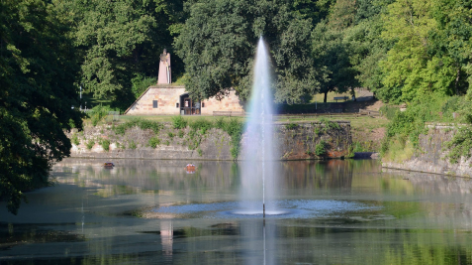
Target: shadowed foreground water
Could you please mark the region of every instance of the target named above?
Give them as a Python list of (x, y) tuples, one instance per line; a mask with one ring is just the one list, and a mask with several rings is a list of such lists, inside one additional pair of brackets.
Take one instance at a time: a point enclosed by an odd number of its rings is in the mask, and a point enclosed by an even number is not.
[(259, 215), (242, 215), (237, 212), (240, 181), (238, 164), (230, 162), (197, 162), (197, 173), (186, 175), (184, 168), (188, 161), (114, 161), (117, 166), (112, 170), (101, 168), (101, 160), (66, 160), (55, 166), (52, 175), (54, 186), (26, 194), (29, 204), (22, 204), (18, 216), (7, 214), (4, 202), (0, 202), (0, 265), (9, 264), (429, 264), (472, 264), (471, 202), (472, 180), (411, 172), (381, 170), (378, 161), (369, 160), (357, 161), (334, 160), (322, 162), (284, 162), (279, 165), (281, 172), (279, 199), (273, 202), (288, 212), (266, 218), (265, 225)]

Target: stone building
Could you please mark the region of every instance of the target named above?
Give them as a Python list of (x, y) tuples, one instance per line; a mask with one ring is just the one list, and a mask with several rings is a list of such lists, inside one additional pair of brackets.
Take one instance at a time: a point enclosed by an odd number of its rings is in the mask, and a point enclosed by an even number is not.
[(200, 102), (194, 102), (189, 96), (184, 86), (177, 86), (171, 84), (170, 54), (165, 50), (160, 57), (159, 72), (157, 85), (148, 88), (124, 113), (128, 115), (213, 115), (213, 112), (224, 111), (229, 111), (240, 114), (244, 112), (244, 106), (236, 94), (234, 89), (229, 89), (215, 96)]

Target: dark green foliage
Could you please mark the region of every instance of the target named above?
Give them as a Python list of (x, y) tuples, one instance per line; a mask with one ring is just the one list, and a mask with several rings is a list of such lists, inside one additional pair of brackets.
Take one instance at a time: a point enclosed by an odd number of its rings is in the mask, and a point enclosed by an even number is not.
[(322, 80), (320, 92), (325, 94), (324, 102), (326, 103), (327, 99), (327, 92), (336, 91), (341, 93), (347, 91), (351, 88), (358, 86), (358, 81), (355, 79), (357, 72), (351, 62), (350, 57), (353, 47), (344, 41), (344, 36), (343, 32), (336, 28), (330, 27), (330, 25), (325, 23), (319, 23), (314, 30), (312, 34), (313, 50), (312, 50), (315, 63), (320, 67), (327, 67), (328, 72), (328, 77)]
[(297, 128), (298, 128), (299, 125), (295, 123), (288, 123), (290, 124), (286, 124), (285, 127), (287, 130), (293, 130)]
[(124, 135), (127, 129), (133, 128), (134, 127), (138, 127), (143, 130), (149, 129), (153, 130), (154, 133), (158, 133), (161, 128), (163, 128), (163, 125), (158, 122), (142, 119), (136, 118), (138, 119), (133, 119), (126, 122), (117, 126), (115, 126), (114, 131), (117, 134)]
[(197, 151), (200, 157), (204, 154), (203, 153), (201, 149), (199, 148), (198, 147)]
[(306, 12), (294, 12), (285, 0), (268, 1), (210, 0), (202, 0), (194, 4), (187, 5), (190, 15), (176, 40), (174, 44), (179, 56), (184, 60), (187, 77), (185, 84), (187, 89), (195, 99), (204, 99), (218, 94), (231, 87), (235, 88), (243, 100), (249, 97), (252, 80), (252, 71), (255, 48), (260, 35), (264, 36), (272, 55), (275, 72), (275, 99), (279, 102), (295, 103), (301, 101), (304, 96), (314, 93), (319, 86), (319, 79), (323, 78), (323, 69), (314, 69), (312, 58), (309, 54), (311, 43), (310, 38), (312, 25), (310, 19), (306, 19)]
[(184, 136), (184, 131), (183, 130), (179, 130), (178, 135), (179, 138), (183, 138)]
[(172, 132), (168, 132), (168, 136), (171, 138), (172, 138), (176, 135)]
[(187, 127), (188, 121), (188, 120), (179, 115), (180, 116), (176, 116), (172, 117), (173, 127), (175, 129), (185, 129)]
[(148, 142), (149, 146), (153, 147), (151, 148), (156, 148), (158, 144), (159, 145), (161, 141), (157, 136), (153, 136), (155, 137), (150, 138)]
[(326, 154), (326, 151), (327, 145), (324, 141), (320, 141), (317, 145), (316, 143), (315, 150), (315, 154), (318, 156), (322, 156)]
[(152, 85), (156, 85), (157, 81), (155, 77), (146, 77), (139, 73), (134, 75), (136, 76), (135, 77), (131, 79), (131, 90), (135, 98), (136, 98), (140, 97), (143, 92), (150, 86)]
[[(81, 82), (84, 86), (86, 92), (98, 99), (113, 99), (112, 105), (126, 110), (146, 83), (151, 82), (144, 76), (154, 76), (158, 73), (159, 57), (165, 47), (172, 53), (172, 33), (178, 33), (178, 23), (184, 19), (183, 8), (183, 1), (172, 0), (168, 1), (157, 0), (153, 1), (123, 0), (112, 1), (92, 0), (75, 0), (66, 2), (64, 10), (69, 10), (70, 19), (76, 23), (74, 32), (75, 44), (83, 55), (83, 59), (81, 63)], [(181, 64), (179, 58), (172, 56), (173, 77), (179, 76), (181, 71)]]
[(111, 144), (110, 140), (106, 139), (102, 139), (100, 142), (100, 144), (103, 148), (105, 151), (109, 151), (110, 144)]
[(72, 105), (78, 107), (75, 82), (78, 71), (78, 57), (74, 50), (73, 42), (69, 39), (71, 27), (66, 23), (67, 15), (58, 11), (57, 1), (0, 1), (0, 199), (5, 201), (9, 211), (16, 214), (24, 192), (34, 188), (47, 185), (47, 179), (51, 160), (59, 161), (70, 154), (71, 144), (63, 130), (70, 130), (72, 126), (82, 129), (81, 113), (71, 109)]

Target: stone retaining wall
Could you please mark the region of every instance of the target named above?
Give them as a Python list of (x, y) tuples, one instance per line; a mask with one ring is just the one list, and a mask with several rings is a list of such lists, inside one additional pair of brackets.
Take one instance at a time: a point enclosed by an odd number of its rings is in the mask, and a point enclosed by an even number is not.
[[(151, 130), (142, 130), (136, 127), (127, 130), (124, 135), (116, 135), (109, 124), (95, 127), (87, 127), (81, 132), (73, 131), (67, 135), (70, 139), (77, 137), (80, 142), (78, 145), (73, 144), (71, 151), (71, 157), (80, 158), (97, 158), (150, 159), (176, 159), (209, 160), (233, 160), (231, 153), (231, 137), (221, 129), (211, 129), (202, 136), (200, 143), (197, 147), (191, 147), (194, 140), (190, 136), (188, 127), (183, 130), (183, 137), (179, 138), (179, 130), (173, 129), (172, 124), (168, 123), (156, 134)], [(278, 147), (280, 160), (340, 158), (346, 156), (352, 142), (350, 128), (350, 122), (338, 121), (334, 127), (319, 122), (283, 123), (275, 123), (275, 139), (274, 144)], [(319, 156), (315, 154), (316, 146), (322, 141), (326, 144), (326, 154)], [(149, 139), (155, 136), (162, 142), (155, 148), (149, 147)], [(104, 150), (99, 142), (107, 138), (111, 143), (108, 151)], [(91, 149), (87, 149), (87, 143), (92, 140), (95, 142)], [(237, 159), (244, 161), (244, 157), (240, 154)], [(244, 145), (244, 133), (240, 144)], [(174, 133), (175, 137), (169, 137), (169, 133)]]
[(426, 126), (429, 127), (429, 132), (425, 135), (419, 135), (419, 149), (413, 157), (401, 163), (389, 162), (382, 161), (382, 167), (388, 168), (408, 170), (422, 172), (457, 176), (472, 177), (472, 158), (468, 159), (462, 158), (457, 164), (453, 164), (446, 158), (447, 154), (447, 150), (444, 150), (444, 143), (451, 140), (454, 135), (455, 131), (454, 127), (452, 126), (441, 124), (432, 124)]

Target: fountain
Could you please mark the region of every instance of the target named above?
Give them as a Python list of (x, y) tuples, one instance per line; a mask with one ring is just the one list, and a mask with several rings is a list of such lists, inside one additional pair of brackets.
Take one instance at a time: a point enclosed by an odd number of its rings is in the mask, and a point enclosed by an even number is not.
[(254, 70), (253, 74), (254, 78), (250, 102), (248, 109), (248, 118), (243, 139), (242, 154), (245, 159), (242, 164), (242, 184), (240, 194), (241, 201), (239, 214), (254, 214), (258, 215), (262, 213), (264, 218), (266, 214), (279, 214), (282, 212), (277, 211), (276, 206), (274, 201), (276, 193), (277, 181), (277, 170), (275, 170), (276, 163), (274, 163), (278, 158), (278, 153), (274, 145), (274, 140), (273, 116), (274, 112), (273, 103), (273, 99), (271, 91), (272, 83), (270, 67), (270, 60), (267, 47), (262, 37), (260, 37), (257, 48)]

